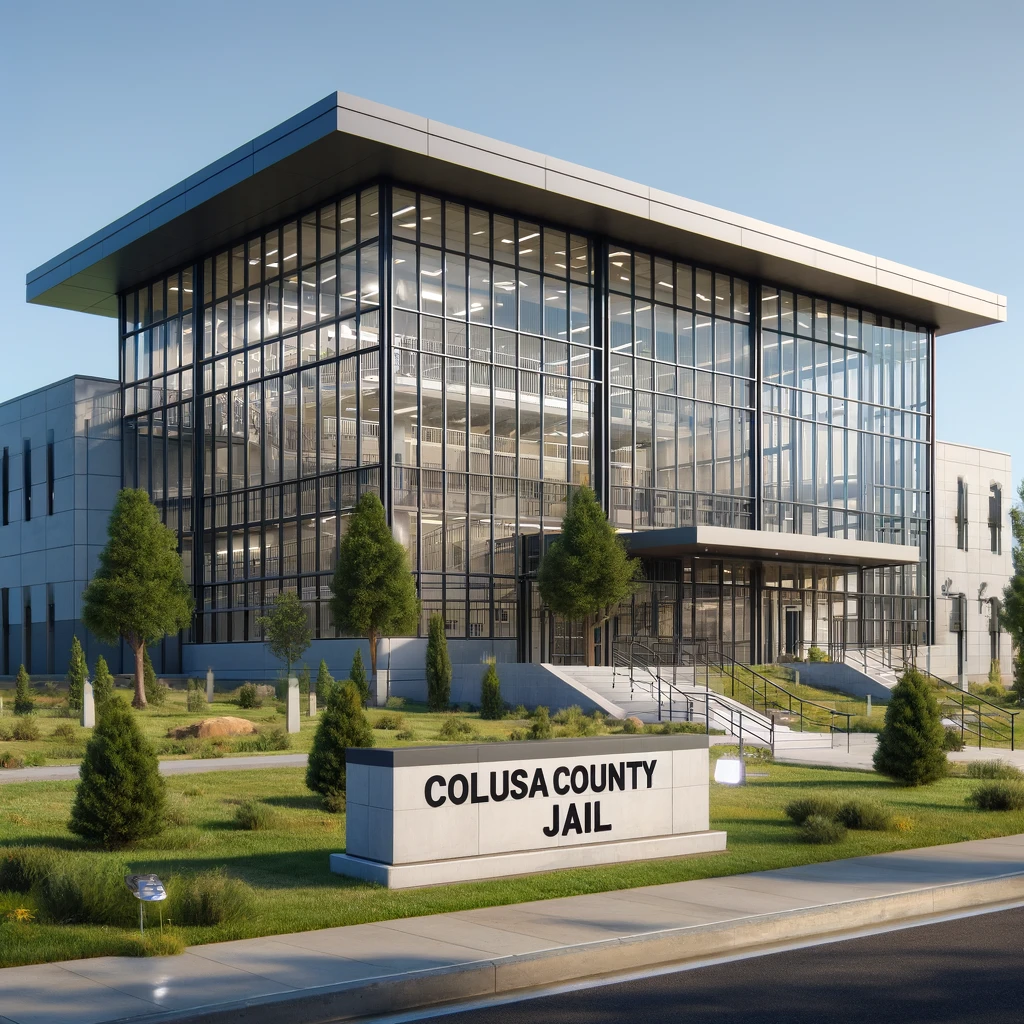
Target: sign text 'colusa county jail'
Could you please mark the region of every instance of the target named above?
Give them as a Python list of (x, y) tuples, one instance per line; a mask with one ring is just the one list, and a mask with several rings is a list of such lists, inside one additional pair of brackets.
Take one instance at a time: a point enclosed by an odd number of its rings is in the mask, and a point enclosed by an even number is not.
[(602, 819), (601, 801), (596, 794), (652, 788), (657, 758), (559, 766), (460, 772), (448, 775), (436, 774), (429, 777), (424, 785), (424, 798), (428, 806), (438, 808), (449, 802), (455, 805), (527, 800), (536, 798), (590, 796), (596, 797), (580, 801), (572, 799), (563, 807), (562, 801), (552, 804), (552, 822), (540, 829), (546, 837), (612, 832), (613, 823)]

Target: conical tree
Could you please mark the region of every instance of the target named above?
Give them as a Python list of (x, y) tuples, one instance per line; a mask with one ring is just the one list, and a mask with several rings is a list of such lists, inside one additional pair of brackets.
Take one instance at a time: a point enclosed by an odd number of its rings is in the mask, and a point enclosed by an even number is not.
[(329, 672), (325, 659), (320, 661), (315, 687), (318, 707), (324, 707), (328, 703), (330, 695), (335, 685), (335, 681)]
[(158, 679), (147, 648), (144, 657), (144, 686), (147, 703), (159, 707), (165, 704), (168, 690), (167, 686)]
[(361, 653), (361, 649), (357, 648), (350, 668), (349, 678), (357, 688), (364, 703), (369, 700), (369, 686)]
[(494, 660), (488, 662), (481, 684), (480, 717), (487, 720), (498, 720), (504, 717), (504, 703), (501, 696), (500, 683)]
[(340, 810), (344, 802), (346, 778), (345, 750), (349, 747), (373, 747), (373, 734), (362, 707), (360, 696), (355, 686), (348, 681), (337, 684), (332, 690), (325, 709), (319, 721), (308, 760), (306, 778), (307, 787), (323, 796), (327, 808), (332, 811)]
[(159, 833), (165, 825), (165, 783), (159, 773), (157, 756), (139, 728), (130, 709), (120, 697), (112, 697), (107, 703), (87, 747), (80, 769), (80, 777), (68, 827), (73, 833), (111, 849)]
[(426, 674), (428, 705), (432, 711), (443, 711), (449, 707), (451, 700), (452, 667), (448, 651), (444, 620), (438, 612), (430, 616), (426, 660)]
[(1017, 491), (1017, 502), (1010, 510), (1010, 517), (1012, 537), (1012, 556), (1013, 573), (1003, 592), (1000, 613), (1001, 624), (1010, 636), (1013, 654), (1013, 682), (1011, 688), (1015, 695), (1018, 703), (1024, 705), (1024, 480)]
[(583, 486), (573, 492), (563, 521), (561, 534), (544, 553), (538, 571), (538, 585), (543, 602), (556, 614), (569, 619), (583, 619), (585, 660), (588, 666), (595, 663), (594, 633), (610, 616), (617, 605), (630, 595), (641, 571), (639, 559), (629, 558), (622, 542), (615, 532), (591, 489)]
[(943, 746), (944, 730), (938, 705), (930, 684), (915, 668), (909, 667), (904, 672), (891, 693), (873, 761), (876, 770), (906, 785), (914, 786), (932, 782), (946, 775), (947, 761)]
[(102, 713), (102, 709), (110, 700), (114, 693), (114, 681), (104, 657), (100, 655), (97, 659), (93, 682), (93, 689), (94, 705), (98, 713)]
[(332, 610), (339, 629), (352, 635), (364, 636), (369, 640), (371, 677), (375, 681), (377, 672), (377, 642), (380, 637), (413, 634), (418, 624), (419, 604), (406, 550), (392, 535), (380, 500), (374, 493), (366, 493), (361, 498), (339, 547), (337, 566), (332, 583)]
[(69, 669), (66, 677), (68, 685), (68, 708), (73, 711), (80, 711), (82, 707), (84, 683), (88, 675), (87, 663), (80, 643), (76, 634), (73, 639), (69, 661)]
[(120, 491), (108, 524), (109, 541), (100, 555), (98, 570), (83, 593), (82, 621), (87, 628), (103, 641), (114, 645), (123, 639), (133, 651), (135, 658), (135, 692), (133, 705), (145, 708), (144, 661), (146, 646), (187, 627), (191, 621), (194, 604), (189, 587), (185, 581), (175, 533), (161, 522), (157, 510), (144, 491), (125, 488)]
[(31, 681), (23, 663), (19, 668), (16, 679), (16, 684), (14, 704), (14, 714), (19, 715), (28, 715), (34, 712), (34, 702), (31, 692)]

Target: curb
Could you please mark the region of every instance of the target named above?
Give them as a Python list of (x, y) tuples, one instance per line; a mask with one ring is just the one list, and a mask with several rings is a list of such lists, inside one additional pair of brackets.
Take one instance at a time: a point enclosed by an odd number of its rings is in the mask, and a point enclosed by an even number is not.
[(688, 926), (411, 973), (204, 1007), (121, 1018), (134, 1024), (244, 1024), (322, 1024), (512, 994), (536, 988), (728, 954), (789, 941), (844, 933), (856, 929), (1024, 899), (1024, 873), (1017, 872), (979, 881), (939, 885), (930, 888), (763, 915), (750, 920)]

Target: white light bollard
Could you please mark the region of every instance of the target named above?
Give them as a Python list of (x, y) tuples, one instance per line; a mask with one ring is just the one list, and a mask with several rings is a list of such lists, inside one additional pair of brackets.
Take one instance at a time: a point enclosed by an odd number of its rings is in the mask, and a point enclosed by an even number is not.
[(83, 684), (81, 719), (81, 725), (86, 728), (93, 728), (95, 725), (95, 706), (93, 686), (92, 682), (86, 678)]
[(287, 702), (287, 733), (300, 733), (300, 703), (299, 682), (297, 677), (291, 675), (288, 679)]
[(208, 670), (206, 680), (206, 696), (207, 704), (212, 704), (214, 699), (214, 672), (211, 666)]

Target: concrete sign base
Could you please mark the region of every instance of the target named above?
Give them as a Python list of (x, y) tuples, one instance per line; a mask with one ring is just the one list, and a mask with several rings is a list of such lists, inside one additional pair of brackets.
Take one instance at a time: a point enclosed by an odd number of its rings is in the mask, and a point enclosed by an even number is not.
[(347, 749), (346, 853), (331, 855), (331, 871), (397, 888), (725, 850), (726, 834), (709, 828), (709, 756), (707, 736), (686, 734), (674, 736), (631, 736), (437, 747)]

